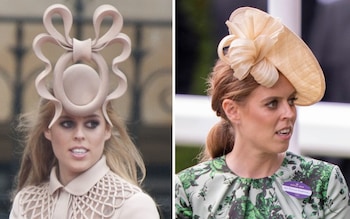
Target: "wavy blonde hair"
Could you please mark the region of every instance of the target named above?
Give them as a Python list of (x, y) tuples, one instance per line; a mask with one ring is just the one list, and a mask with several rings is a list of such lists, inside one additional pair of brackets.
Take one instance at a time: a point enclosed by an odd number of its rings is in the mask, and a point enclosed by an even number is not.
[[(18, 133), (23, 141), (23, 149), (20, 168), (16, 180), (16, 187), (14, 195), (26, 186), (33, 185), (38, 185), (49, 180), (50, 172), (53, 166), (57, 165), (57, 159), (54, 154), (51, 146), (51, 142), (45, 138), (44, 133), (53, 117), (55, 110), (54, 104), (50, 101), (45, 100), (41, 100), (37, 111), (20, 116), (18, 128)], [(125, 125), (121, 118), (117, 116), (111, 104), (112, 103), (108, 103), (107, 110), (108, 115), (113, 125), (111, 138), (105, 142), (103, 154), (106, 156), (107, 164), (111, 170), (126, 180), (136, 185), (140, 186), (145, 176), (146, 172), (145, 166), (141, 155), (129, 136)]]

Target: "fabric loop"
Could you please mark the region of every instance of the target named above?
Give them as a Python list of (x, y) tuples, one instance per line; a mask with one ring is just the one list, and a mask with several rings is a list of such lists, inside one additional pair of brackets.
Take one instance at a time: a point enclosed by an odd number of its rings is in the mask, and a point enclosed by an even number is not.
[(78, 40), (74, 38), (73, 41), (73, 61), (76, 62), (82, 60), (86, 60), (90, 61), (91, 59), (91, 55), (92, 51), (91, 46), (91, 39), (89, 39), (82, 41)]
[[(92, 41), (94, 51), (98, 51), (102, 49), (110, 43), (110, 41), (119, 35), (122, 27), (123, 25), (123, 18), (119, 12), (113, 7), (109, 5), (104, 5), (97, 8), (93, 16), (93, 25), (95, 30), (95, 34), (96, 38)], [(110, 16), (111, 16), (113, 20), (112, 21), (112, 25), (109, 29), (104, 35), (99, 38), (101, 24), (104, 19)]]
[[(73, 23), (73, 19), (72, 15), (70, 11), (66, 6), (58, 4), (55, 4), (49, 7), (48, 7), (43, 16), (43, 23), (48, 33), (60, 42), (60, 44), (64, 47), (70, 47), (71, 44), (72, 46), (72, 40), (69, 35)], [(63, 21), (63, 23), (65, 35), (63, 36), (54, 26), (52, 22), (52, 19), (55, 14), (59, 14)]]
[[(237, 79), (242, 80), (247, 77), (250, 73), (258, 83), (264, 86), (269, 87), (273, 86), (278, 79), (278, 72), (275, 66), (266, 59), (269, 53), (277, 42), (278, 37), (283, 31), (283, 26), (279, 20), (268, 19), (263, 22), (254, 22), (254, 18), (244, 20), (238, 19), (235, 21), (226, 21), (226, 24), (229, 29), (230, 34), (222, 39), (218, 47), (218, 56), (232, 68), (234, 72), (233, 74)], [(228, 47), (227, 54), (224, 54), (224, 48)]]
[[(131, 42), (128, 36), (120, 32), (123, 25), (123, 18), (117, 9), (110, 5), (101, 5), (95, 11), (93, 17), (93, 25), (95, 33), (95, 37), (92, 41), (91, 38), (84, 40), (72, 39), (69, 35), (73, 21), (72, 15), (68, 8), (60, 4), (54, 4), (45, 11), (43, 18), (44, 25), (48, 33), (40, 34), (34, 39), (33, 46), (34, 51), (38, 58), (45, 63), (45, 68), (38, 76), (36, 80), (36, 87), (39, 94), (42, 98), (55, 102), (55, 115), (49, 126), (50, 128), (62, 112), (63, 108), (67, 110), (73, 115), (78, 115), (91, 113), (101, 107), (104, 115), (109, 124), (112, 126), (111, 122), (108, 117), (106, 108), (109, 101), (118, 98), (124, 94), (127, 88), (127, 79), (124, 73), (118, 68), (118, 64), (126, 60), (131, 55)], [(62, 85), (64, 78), (64, 72), (70, 62), (76, 63), (83, 60), (95, 62), (99, 68), (98, 75), (101, 79), (95, 82), (99, 88), (97, 95), (85, 95), (88, 96), (94, 96), (90, 103), (82, 105), (76, 105), (70, 102), (69, 98), (67, 98), (65, 89), (70, 89)], [(45, 78), (48, 77), (52, 69), (52, 65), (48, 58), (44, 55), (41, 49), (42, 45), (47, 42), (49, 42), (63, 48), (66, 52), (58, 60), (55, 67), (54, 78), (54, 94), (51, 94), (45, 83)], [(109, 83), (109, 71), (108, 66), (100, 53), (105, 47), (115, 43), (122, 45), (122, 50), (120, 54), (113, 59), (111, 68), (118, 80), (118, 86), (108, 95)], [(52, 17), (57, 14), (62, 17), (64, 28), (64, 34), (61, 34), (54, 26), (52, 22)], [(112, 17), (112, 24), (108, 31), (100, 37), (100, 28), (102, 21), (108, 17)]]

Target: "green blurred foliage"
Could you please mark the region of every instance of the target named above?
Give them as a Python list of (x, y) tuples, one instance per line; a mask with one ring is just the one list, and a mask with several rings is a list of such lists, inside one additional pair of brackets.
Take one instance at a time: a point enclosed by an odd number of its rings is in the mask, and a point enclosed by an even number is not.
[(182, 170), (186, 168), (194, 165), (198, 163), (198, 159), (197, 158), (199, 154), (201, 151), (201, 147), (197, 146), (179, 146), (179, 145), (175, 147), (175, 173), (177, 173)]
[(206, 95), (206, 80), (208, 75), (211, 71), (214, 64), (216, 51), (216, 45), (214, 45), (214, 40), (212, 30), (213, 21), (212, 23), (210, 8), (211, 6), (211, 0), (183, 0), (178, 2), (178, 7), (182, 7), (182, 8), (186, 13), (189, 20), (188, 22), (193, 25), (193, 28), (198, 36), (198, 41), (199, 45), (198, 52), (198, 60), (195, 66), (195, 70), (192, 84), (190, 92), (197, 95)]
[[(214, 33), (212, 32), (213, 22), (212, 22), (210, 9), (212, 0), (177, 0), (177, 7), (180, 7), (186, 13), (186, 17), (197, 35), (199, 47), (197, 52), (198, 56), (195, 66), (193, 81), (191, 85), (190, 93), (197, 95), (206, 95), (206, 82), (208, 75), (211, 71), (215, 61), (216, 55), (216, 46), (214, 42)], [(175, 145), (175, 174), (182, 170), (198, 163), (198, 156), (201, 151), (201, 146), (179, 145)]]

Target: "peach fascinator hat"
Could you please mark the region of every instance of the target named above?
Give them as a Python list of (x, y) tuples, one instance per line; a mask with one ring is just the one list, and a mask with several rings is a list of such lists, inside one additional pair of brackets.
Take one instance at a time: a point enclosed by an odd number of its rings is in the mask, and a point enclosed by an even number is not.
[[(47, 33), (42, 33), (36, 36), (33, 42), (33, 48), (34, 52), (39, 59), (45, 63), (45, 69), (36, 77), (35, 84), (38, 94), (43, 98), (53, 102), (55, 106), (55, 113), (52, 120), (49, 125), (49, 129), (61, 115), (63, 109), (68, 113), (75, 116), (86, 116), (93, 113), (98, 109), (102, 109), (103, 114), (107, 122), (112, 126), (112, 124), (107, 114), (106, 107), (108, 102), (121, 96), (125, 93), (127, 86), (127, 79), (123, 72), (118, 68), (118, 64), (126, 60), (129, 56), (131, 52), (131, 43), (128, 36), (120, 32), (123, 25), (123, 18), (117, 9), (110, 5), (102, 5), (95, 10), (93, 17), (93, 25), (95, 33), (95, 39), (87, 39), (82, 41), (71, 37), (69, 35), (73, 22), (73, 18), (71, 12), (66, 6), (59, 4), (54, 4), (47, 8), (43, 16), (43, 23)], [(118, 43), (122, 45), (122, 49), (119, 55), (112, 60), (112, 70), (118, 81), (117, 87), (109, 93), (109, 67), (100, 52), (107, 46), (114, 43)], [(58, 59), (54, 68), (48, 58), (43, 55), (42, 48), (43, 43), (51, 43), (64, 49), (65, 51)], [(58, 15), (62, 18), (64, 30), (64, 35), (59, 32), (54, 26), (52, 21), (53, 15)], [(100, 37), (100, 27), (103, 19), (107, 17), (112, 17), (112, 23), (109, 29)], [(50, 75), (53, 68), (52, 83), (51, 89), (46, 85), (46, 80)], [(84, 63), (95, 63), (98, 69), (98, 72), (92, 67)], [(53, 89), (53, 93), (48, 90)]]
[(281, 23), (280, 20), (258, 9), (247, 7), (243, 7), (234, 11), (226, 23), (230, 33), (220, 41), (217, 51), (219, 58), (229, 65), (234, 71), (233, 76), (242, 81), (250, 73), (258, 83), (266, 87), (272, 87), (277, 81), (279, 76), (279, 72), (285, 76), (296, 89), (297, 95), (296, 105), (310, 105), (321, 100), (325, 91), (325, 81), (323, 72), (317, 60), (309, 48), (298, 35), (294, 33)]

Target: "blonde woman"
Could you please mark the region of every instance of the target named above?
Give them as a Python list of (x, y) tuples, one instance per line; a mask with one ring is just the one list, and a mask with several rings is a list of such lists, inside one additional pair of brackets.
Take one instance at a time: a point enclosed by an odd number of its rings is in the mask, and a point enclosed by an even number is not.
[[(110, 101), (122, 95), (126, 88), (126, 79), (123, 73), (118, 69), (117, 64), (127, 58), (130, 53), (130, 41), (127, 36), (119, 32), (122, 25), (122, 17), (116, 9), (109, 5), (100, 6), (95, 12), (94, 19), (96, 39), (81, 41), (69, 38), (67, 32), (64, 37), (52, 26), (52, 14), (60, 14), (64, 22), (65, 31), (69, 31), (72, 24), (72, 18), (69, 9), (62, 5), (56, 4), (49, 7), (44, 14), (44, 24), (49, 34), (38, 34), (33, 43), (34, 51), (39, 58), (45, 62), (47, 68), (36, 78), (36, 87), (41, 99), (37, 112), (22, 116), (20, 122), (19, 131), (24, 137), (24, 149), (17, 181), (17, 187), (10, 217), (11, 219), (22, 218), (122, 218), (146, 218), (155, 219), (159, 218), (157, 207), (152, 198), (141, 189), (141, 183), (145, 175), (145, 168), (142, 158), (129, 136), (122, 120), (113, 109)], [(103, 89), (107, 87), (109, 71), (107, 66), (99, 52), (103, 47), (118, 41), (123, 47), (121, 54), (113, 60), (112, 70), (119, 79), (118, 87), (110, 93)], [(52, 86), (47, 86), (45, 82), (47, 76), (51, 71), (51, 63), (43, 54), (41, 50), (42, 43), (51, 42), (68, 50), (59, 59), (55, 65)], [(98, 28), (99, 22), (107, 15), (112, 17), (113, 23), (109, 31), (99, 39)], [(84, 62), (96, 62), (98, 72)]]

